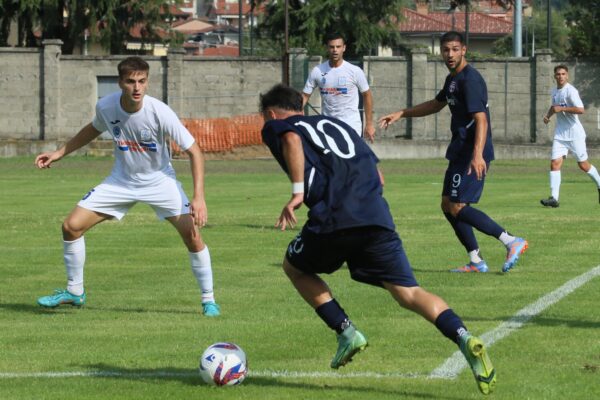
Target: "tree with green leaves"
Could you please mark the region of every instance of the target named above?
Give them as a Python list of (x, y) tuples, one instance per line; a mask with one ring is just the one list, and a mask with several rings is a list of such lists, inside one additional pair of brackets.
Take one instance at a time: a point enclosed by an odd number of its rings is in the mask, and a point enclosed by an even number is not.
[(169, 5), (180, 3), (181, 0), (170, 1), (166, 0), (23, 0), (0, 0), (0, 45), (6, 45), (11, 22), (16, 21), (18, 28), (18, 46), (36, 46), (35, 30), (40, 31), (43, 39), (59, 39), (63, 41), (62, 52), (66, 54), (72, 54), (75, 48), (83, 43), (86, 32), (90, 34), (91, 40), (97, 40), (112, 54), (122, 54), (126, 52), (125, 43), (132, 28), (136, 26), (140, 27), (143, 43), (172, 41), (175, 33), (164, 40), (158, 32), (170, 32), (169, 24), (171, 17), (169, 13)]
[(598, 57), (600, 54), (600, 0), (569, 0), (570, 6), (565, 15), (569, 30), (569, 44), (570, 42), (569, 55), (575, 57)]
[[(536, 8), (531, 18), (523, 18), (523, 24), (524, 32), (522, 37), (523, 41), (523, 46), (527, 45), (525, 52), (528, 56), (532, 56), (531, 52), (532, 46), (537, 49), (544, 48), (548, 48), (547, 27), (547, 13), (546, 9)], [(565, 18), (562, 12), (558, 10), (551, 9), (551, 29), (552, 35), (551, 48), (554, 55), (560, 58), (567, 55), (569, 35), (569, 31), (565, 22)], [(512, 55), (513, 49), (513, 35), (511, 34), (494, 42), (493, 53), (497, 55), (508, 56)]]
[[(347, 45), (346, 55), (349, 59), (366, 55), (373, 54), (379, 45), (390, 46), (397, 46), (402, 43), (400, 33), (397, 26), (400, 19), (402, 7), (406, 5), (406, 0), (302, 0), (289, 0), (289, 47), (304, 47), (312, 54), (318, 54), (324, 51), (323, 41), (326, 33), (336, 31), (345, 37)], [(258, 28), (259, 36), (284, 43), (285, 9), (283, 0), (259, 1), (265, 4), (266, 13)]]

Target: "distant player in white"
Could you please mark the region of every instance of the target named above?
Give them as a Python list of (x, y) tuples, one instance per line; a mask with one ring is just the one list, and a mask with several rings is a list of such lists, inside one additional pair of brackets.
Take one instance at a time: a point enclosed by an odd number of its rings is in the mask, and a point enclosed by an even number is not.
[[(39, 298), (37, 303), (44, 307), (56, 307), (62, 304), (84, 305), (86, 298), (83, 281), (84, 264), (86, 255), (84, 233), (97, 224), (112, 218), (120, 219), (138, 202), (146, 203), (152, 207), (160, 219), (166, 219), (176, 228), (189, 251), (191, 267), (201, 289), (203, 312), (205, 316), (216, 316), (221, 313), (214, 299), (211, 260), (209, 252), (196, 227), (203, 227), (207, 221), (207, 211), (204, 192), (204, 159), (201, 151), (194, 139), (175, 114), (166, 104), (145, 94), (148, 86), (149, 65), (140, 57), (129, 57), (118, 64), (120, 91), (106, 96), (97, 102), (95, 118), (57, 151), (39, 154), (34, 161), (39, 169), (50, 168), (52, 163), (89, 143), (106, 130), (113, 136), (115, 162), (112, 172), (103, 182), (86, 194), (65, 220), (62, 226), (67, 284), (66, 290), (58, 290), (52, 295)], [(177, 178), (170, 162), (167, 136), (189, 155), (194, 187), (193, 198), (190, 203)]]
[[(344, 38), (338, 34), (329, 34), (326, 39), (328, 55), (329, 60), (313, 68), (306, 82), (303, 92), (303, 106), (306, 105), (315, 88), (319, 88), (321, 96), (322, 114), (342, 120), (352, 127), (356, 132), (372, 142), (375, 135), (375, 128), (372, 117), (373, 109), (373, 100), (371, 91), (364, 73), (360, 68), (342, 59), (346, 48)], [(359, 108), (359, 91), (363, 97), (365, 126), (363, 131)]]
[(584, 114), (584, 106), (577, 89), (568, 82), (568, 68), (564, 65), (557, 65), (554, 69), (554, 77), (558, 86), (552, 90), (552, 104), (544, 118), (544, 123), (548, 124), (551, 117), (556, 114), (556, 124), (552, 149), (550, 172), (550, 182), (551, 196), (547, 199), (542, 199), (541, 204), (547, 207), (559, 207), (559, 193), (561, 181), (561, 166), (569, 151), (573, 153), (581, 170), (587, 173), (597, 186), (600, 200), (600, 176), (596, 168), (589, 162), (585, 143), (586, 135), (583, 127), (578, 118), (578, 114)]

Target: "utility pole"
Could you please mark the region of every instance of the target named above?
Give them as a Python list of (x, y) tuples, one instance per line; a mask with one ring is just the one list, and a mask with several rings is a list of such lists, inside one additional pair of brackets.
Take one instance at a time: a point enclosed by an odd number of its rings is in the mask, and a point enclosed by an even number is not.
[(547, 49), (551, 49), (552, 36), (551, 31), (551, 7), (550, 0), (547, 0)]
[(513, 57), (522, 57), (522, 0), (515, 0), (514, 4), (513, 21)]
[(238, 0), (238, 33), (239, 53), (240, 58), (242, 55), (243, 45), (242, 40), (243, 42), (242, 13), (242, 0)]
[(283, 83), (289, 86), (290, 82), (289, 69), (289, 0), (285, 0), (284, 10), (285, 18), (285, 24), (284, 28), (285, 32), (285, 39), (283, 61)]

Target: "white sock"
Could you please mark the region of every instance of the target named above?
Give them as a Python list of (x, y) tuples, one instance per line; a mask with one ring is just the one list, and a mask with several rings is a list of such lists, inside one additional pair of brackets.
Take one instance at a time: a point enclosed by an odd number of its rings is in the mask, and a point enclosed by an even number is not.
[(64, 245), (63, 254), (67, 277), (67, 290), (74, 295), (81, 296), (84, 292), (83, 280), (84, 276), (84, 267), (86, 255), (85, 241), (83, 236), (78, 239), (73, 241), (63, 241)]
[(479, 254), (479, 248), (468, 253), (470, 260), (470, 262), (474, 263), (478, 263), (482, 261), (482, 260)]
[(195, 253), (190, 252), (189, 255), (192, 271), (197, 281), (201, 291), (202, 302), (214, 302), (213, 281), (210, 253), (206, 245), (202, 251)]
[(590, 169), (587, 172), (588, 175), (594, 180), (600, 190), (600, 176), (596, 168), (592, 165)]
[(498, 239), (506, 246), (507, 246), (516, 239), (515, 237), (511, 235), (506, 232), (502, 232)]
[(554, 199), (558, 200), (559, 198), (559, 193), (561, 181), (561, 172), (560, 170), (558, 171), (550, 171), (550, 183), (551, 195)]

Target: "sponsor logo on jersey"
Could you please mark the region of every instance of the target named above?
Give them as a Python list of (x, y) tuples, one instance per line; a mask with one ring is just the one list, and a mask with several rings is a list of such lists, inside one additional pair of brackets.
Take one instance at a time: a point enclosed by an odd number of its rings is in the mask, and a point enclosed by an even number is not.
[(320, 91), (321, 95), (333, 95), (331, 96), (343, 95), (348, 94), (348, 88), (346, 87), (334, 87), (330, 88), (321, 88)]
[(110, 121), (110, 124), (114, 125), (121, 122), (121, 121), (117, 119), (114, 121)]
[(141, 152), (157, 152), (157, 143), (139, 143), (135, 141), (119, 140), (117, 143), (117, 148), (122, 151)]
[(120, 136), (122, 132), (120, 127), (119, 126), (115, 126), (114, 128), (113, 126), (113, 134), (115, 138), (121, 137)]
[(152, 137), (152, 135), (151, 131), (147, 130), (142, 130), (140, 133), (141, 142), (142, 142), (146, 143), (151, 141)]
[(449, 93), (453, 93), (456, 89), (456, 81), (452, 81), (449, 86)]

